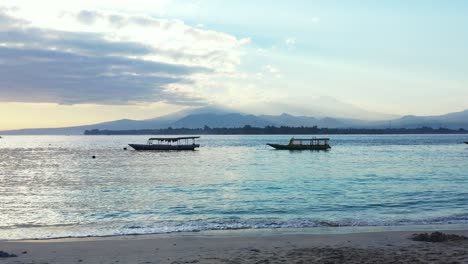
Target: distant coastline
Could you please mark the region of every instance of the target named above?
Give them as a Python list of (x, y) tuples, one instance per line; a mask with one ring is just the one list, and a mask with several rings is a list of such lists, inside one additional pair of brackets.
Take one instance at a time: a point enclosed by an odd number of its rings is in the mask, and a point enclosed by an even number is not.
[(313, 135), (317, 134), (338, 135), (350, 135), (367, 134), (371, 135), (400, 134), (468, 134), (468, 130), (462, 128), (455, 130), (454, 129), (442, 128), (435, 129), (430, 127), (410, 128), (386, 128), (382, 129), (360, 128), (320, 128), (315, 126), (313, 127), (291, 127), (285, 126), (277, 127), (273, 126), (259, 127), (254, 127), (247, 125), (243, 127), (233, 128), (213, 128), (206, 126), (203, 128), (174, 128), (170, 127), (163, 129), (151, 129), (129, 130), (101, 130), (99, 129), (85, 130), (84, 135), (278, 135), (282, 134), (301, 135)]

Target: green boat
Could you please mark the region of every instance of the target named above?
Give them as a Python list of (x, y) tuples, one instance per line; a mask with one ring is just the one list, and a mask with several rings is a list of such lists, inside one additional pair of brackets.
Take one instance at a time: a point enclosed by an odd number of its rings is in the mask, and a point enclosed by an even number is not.
[(268, 143), (267, 145), (279, 150), (327, 150), (331, 148), (331, 147), (328, 142), (331, 139), (327, 138), (319, 138), (301, 139), (291, 138), (288, 145), (280, 144), (272, 144)]

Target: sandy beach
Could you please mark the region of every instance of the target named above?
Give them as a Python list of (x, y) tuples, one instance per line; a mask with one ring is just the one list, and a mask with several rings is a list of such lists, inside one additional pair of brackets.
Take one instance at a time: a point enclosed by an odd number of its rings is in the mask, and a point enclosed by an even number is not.
[[(131, 236), (99, 238), (65, 239), (22, 241), (0, 241), (0, 250), (9, 254), (14, 254), (18, 257), (6, 257), (0, 258), (0, 263), (10, 264), (27, 263), (468, 263), (468, 240), (441, 242), (422, 242), (409, 239), (412, 234), (422, 232), (394, 231), (390, 232), (356, 233), (348, 234), (301, 234), (269, 235), (267, 231), (263, 235), (235, 236), (225, 236), (184, 235), (168, 236), (163, 235), (139, 236)], [(457, 231), (443, 231), (446, 234), (468, 235), (468, 229)]]

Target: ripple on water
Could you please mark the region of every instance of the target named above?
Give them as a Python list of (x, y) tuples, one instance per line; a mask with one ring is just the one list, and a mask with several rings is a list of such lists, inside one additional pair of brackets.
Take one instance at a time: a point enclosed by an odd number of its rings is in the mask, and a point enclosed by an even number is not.
[(465, 135), (331, 136), (333, 148), (329, 152), (305, 151), (292, 152), (271, 150), (264, 145), (268, 142), (287, 142), (290, 136), (275, 136), (202, 136), (200, 150), (192, 152), (151, 152), (121, 151), (129, 142), (146, 142), (146, 136), (11, 136), (0, 141), (0, 210), (0, 239), (151, 233), (164, 233), (188, 231), (277, 228), (303, 228), (349, 226), (379, 226), (425, 224), (467, 224), (468, 194), (465, 189), (468, 182), (468, 148), (461, 144)]

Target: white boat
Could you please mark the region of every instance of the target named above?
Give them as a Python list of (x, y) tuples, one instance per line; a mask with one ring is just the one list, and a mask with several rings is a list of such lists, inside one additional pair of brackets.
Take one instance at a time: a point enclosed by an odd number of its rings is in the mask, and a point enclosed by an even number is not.
[(199, 136), (191, 136), (189, 137), (176, 137), (170, 138), (166, 137), (162, 138), (149, 138), (147, 144), (129, 144), (133, 149), (138, 150), (194, 150), (200, 146), (199, 144), (196, 144), (195, 139), (200, 138)]

